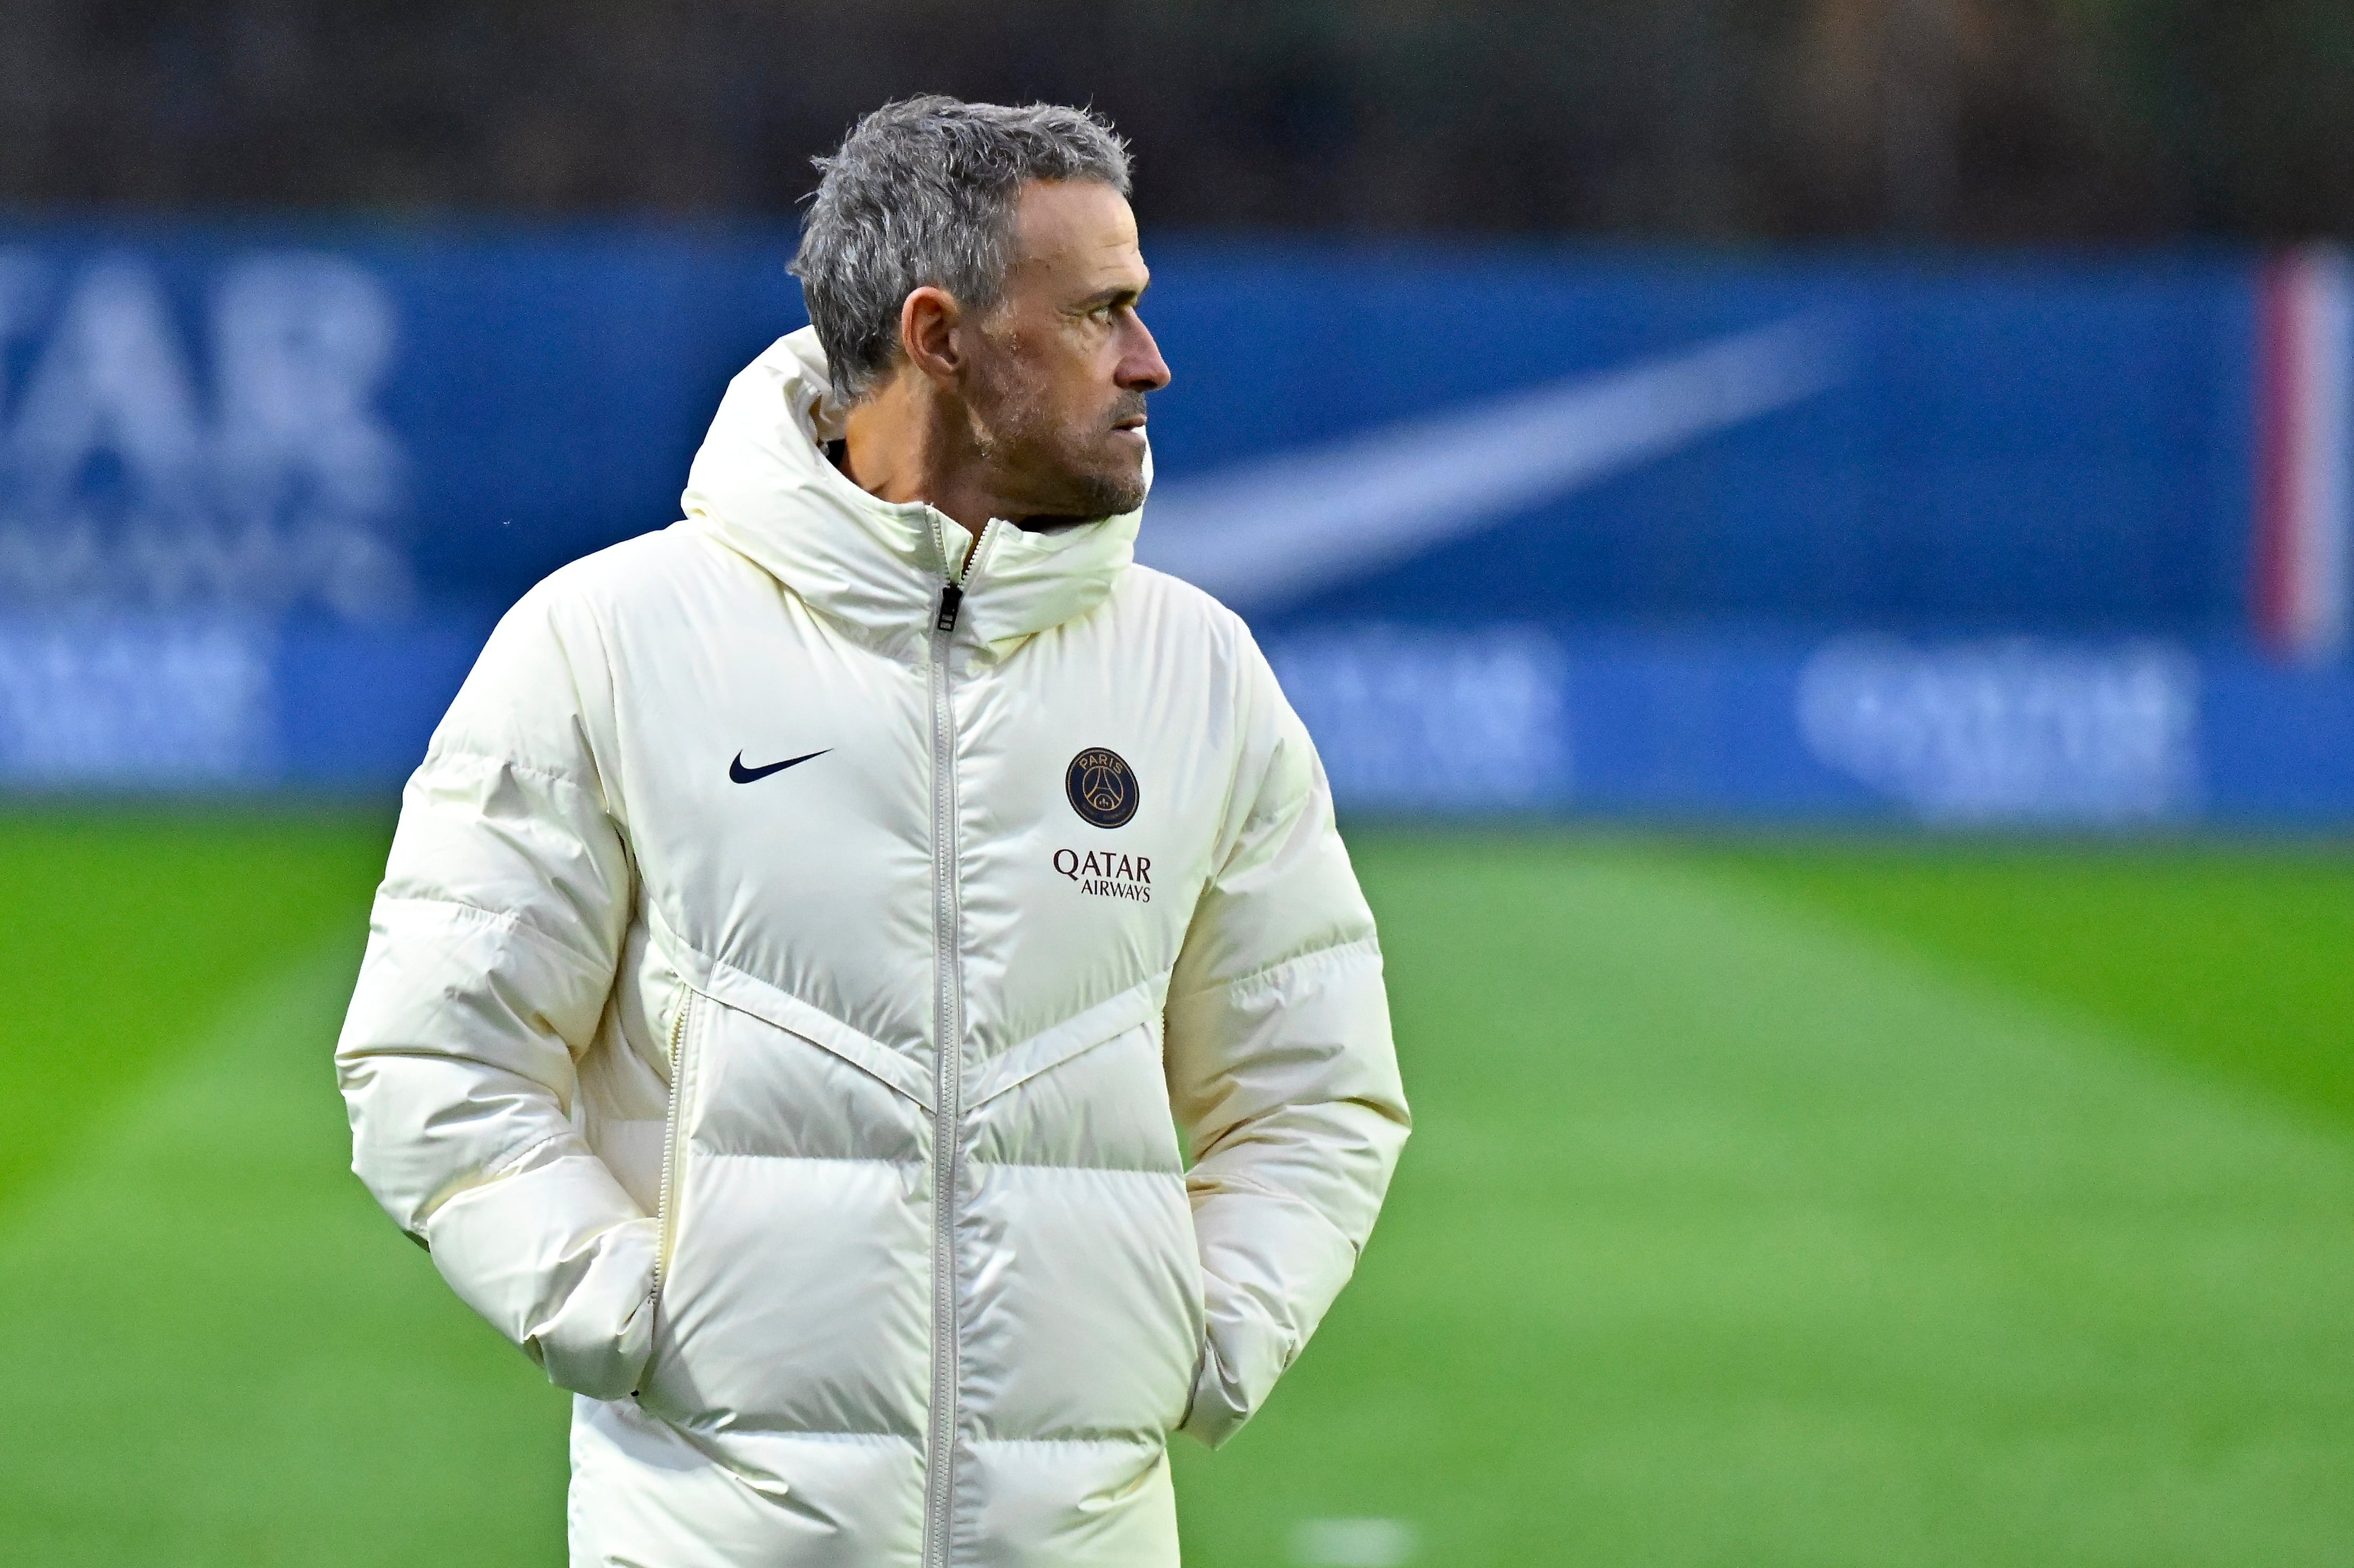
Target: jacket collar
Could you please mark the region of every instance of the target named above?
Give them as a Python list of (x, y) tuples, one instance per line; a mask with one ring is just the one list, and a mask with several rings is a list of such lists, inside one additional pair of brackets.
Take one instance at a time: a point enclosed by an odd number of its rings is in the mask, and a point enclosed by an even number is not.
[(682, 502), (686, 516), (769, 572), (811, 606), (875, 642), (889, 645), (928, 633), (945, 582), (964, 581), (957, 636), (984, 644), (1009, 642), (1084, 615), (1107, 598), (1133, 556), (1140, 510), (1046, 534), (1028, 534), (1001, 521), (991, 524), (977, 551), (962, 526), (925, 503), (883, 503), (861, 490), (835, 468), (822, 448), (842, 433), (815, 330), (805, 328), (780, 339), (733, 379), (693, 465)]

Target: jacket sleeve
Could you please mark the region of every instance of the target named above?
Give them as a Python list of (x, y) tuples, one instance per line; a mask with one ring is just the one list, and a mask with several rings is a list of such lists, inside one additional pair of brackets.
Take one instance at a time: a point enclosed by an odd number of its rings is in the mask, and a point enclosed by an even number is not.
[(612, 984), (631, 893), (631, 866), (591, 758), (587, 696), (610, 699), (600, 652), (573, 658), (546, 589), (527, 596), (496, 630), (409, 783), (336, 1062), (354, 1134), (355, 1170), (402, 1229), (423, 1245), (455, 1293), (544, 1366), (552, 1383), (600, 1398), (631, 1391), (647, 1356), (657, 1229), (580, 1136), (575, 1063), (592, 1040)]
[(1257, 649), (1245, 639), (1244, 763), (1216, 871), (1203, 893), (1174, 972), (1166, 1015), (1166, 1057), (1172, 1107), (1195, 1154), (1187, 1180), (1204, 1279), (1207, 1332), (1194, 1393), (1182, 1428), (1214, 1447), (1244, 1425), (1298, 1354), (1348, 1278), (1373, 1223), (1409, 1124), (1396, 1065), (1374, 926), (1336, 830), (1328, 786), (1310, 740)]

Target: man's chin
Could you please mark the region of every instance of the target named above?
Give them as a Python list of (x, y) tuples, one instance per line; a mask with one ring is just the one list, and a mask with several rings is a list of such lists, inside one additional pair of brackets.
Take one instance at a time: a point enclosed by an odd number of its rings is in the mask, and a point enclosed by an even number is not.
[(1074, 514), (1092, 519), (1133, 512), (1143, 504), (1150, 486), (1140, 462), (1133, 470), (1076, 476)]
[(1140, 475), (1121, 481), (1118, 486), (1108, 490), (1103, 495), (1099, 514), (1107, 516), (1122, 514), (1137, 511), (1144, 504), (1149, 487)]
[(1066, 450), (1055, 455), (1060, 461), (1040, 461), (1032, 470), (1033, 482), (1020, 488), (1034, 498), (1032, 514), (1042, 524), (1066, 524), (1133, 512), (1143, 504), (1150, 482), (1142, 442), (1121, 441), (1124, 450), (1089, 451), (1083, 456)]

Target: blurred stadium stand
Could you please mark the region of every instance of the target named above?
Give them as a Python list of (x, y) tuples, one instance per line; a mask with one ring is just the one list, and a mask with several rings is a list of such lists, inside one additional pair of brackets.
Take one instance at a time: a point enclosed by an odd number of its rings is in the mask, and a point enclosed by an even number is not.
[(2243, 236), (2273, 241), (2349, 231), (2354, 212), (2342, 150), (2354, 143), (2354, 13), (2336, 0), (1594, 0), (1573, 5), (1529, 0), (1109, 0), (1079, 7), (1040, 1), (873, 0), (840, 7), (720, 0), (5, 0), (0, 16), (0, 202), (538, 212), (782, 213), (814, 183), (807, 161), (879, 101), (913, 90), (1097, 103), (1139, 143), (1141, 215), (1154, 226), (1563, 232), (1687, 238), (1798, 238), (1909, 231), (1981, 240)]

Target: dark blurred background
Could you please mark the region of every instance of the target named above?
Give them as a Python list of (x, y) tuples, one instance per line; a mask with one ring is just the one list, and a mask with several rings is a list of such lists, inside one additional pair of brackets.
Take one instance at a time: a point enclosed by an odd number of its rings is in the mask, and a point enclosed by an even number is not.
[(0, 202), (559, 213), (783, 213), (813, 185), (808, 160), (876, 101), (917, 90), (1003, 101), (1087, 101), (1111, 114), (1141, 149), (1139, 205), (1148, 222), (1193, 228), (1559, 233), (1706, 240), (1919, 236), (1979, 241), (2310, 237), (2354, 228), (2354, 8), (2336, 0), (1596, 0), (1582, 4), (1458, 4), (1438, 0), (1116, 0), (1091, 6), (891, 0), (828, 6), (667, 0), (521, 0), (493, 7), (432, 0), (8, 0), (0, 6)]

